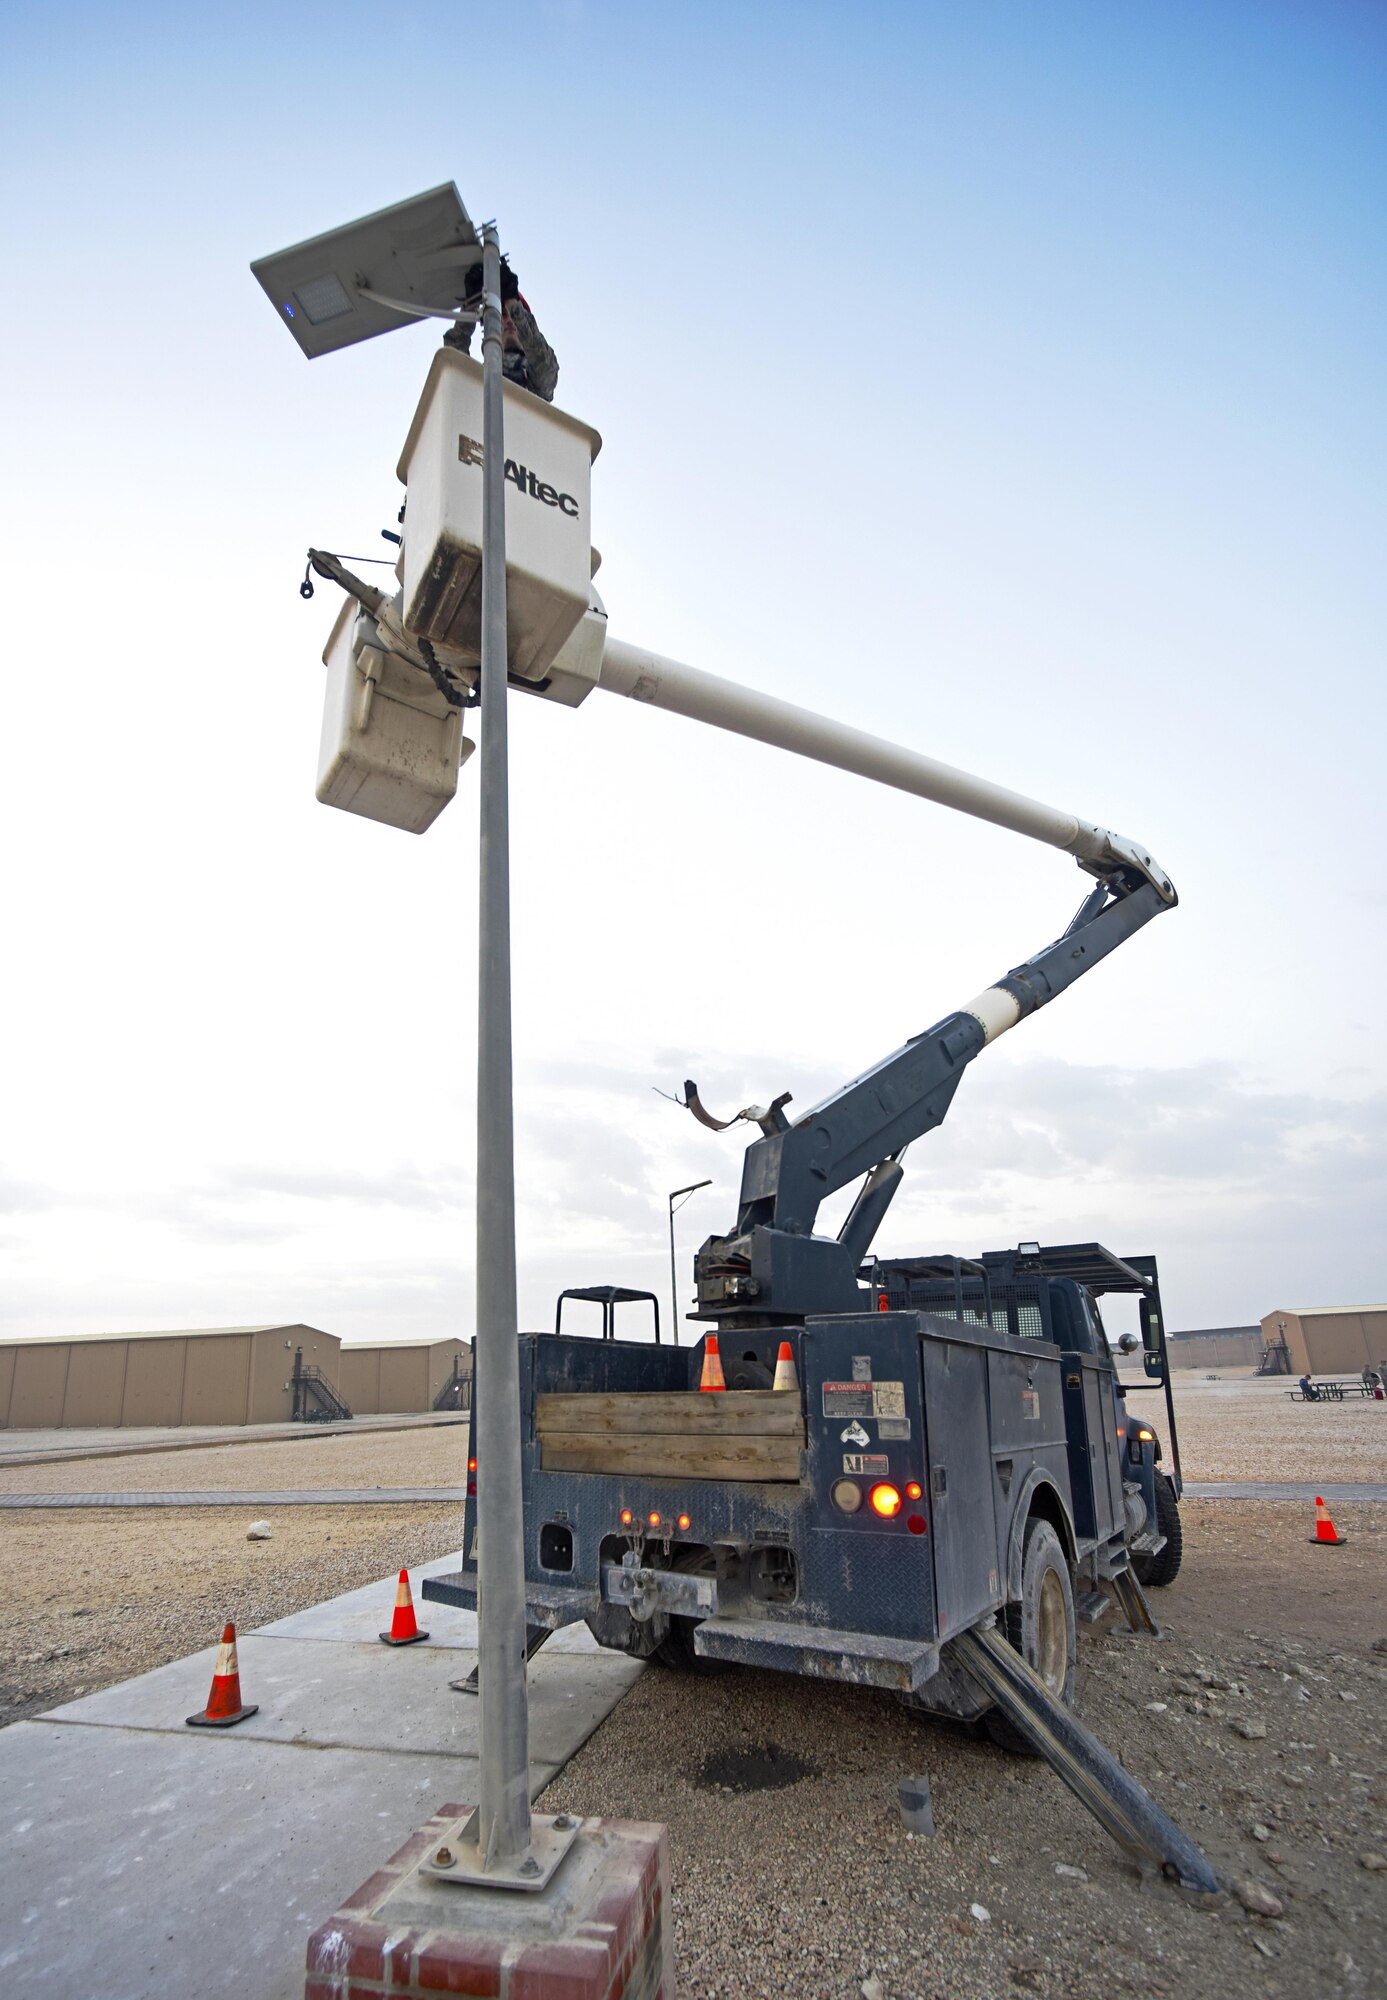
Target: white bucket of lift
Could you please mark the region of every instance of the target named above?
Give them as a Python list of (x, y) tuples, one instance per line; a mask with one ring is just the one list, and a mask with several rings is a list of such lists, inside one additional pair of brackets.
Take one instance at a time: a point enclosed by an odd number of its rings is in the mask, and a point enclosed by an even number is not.
[(461, 734), (461, 709), (451, 706), (423, 672), (386, 648), (375, 621), (351, 597), (344, 600), (323, 655), (327, 673), (316, 795), (321, 802), (418, 834), (427, 829), (455, 793), (459, 767), (475, 746)]
[[(591, 572), (590, 467), (602, 443), (598, 432), (515, 385), (504, 384), (505, 510), (509, 673), (526, 681), (540, 683), (588, 609)], [(445, 347), (436, 353), (399, 462), (398, 473), (408, 489), (401, 570), (404, 625), (409, 632), (475, 661), (480, 658), (481, 598), (483, 371), (479, 362)], [(559, 699), (579, 700), (584, 689)]]

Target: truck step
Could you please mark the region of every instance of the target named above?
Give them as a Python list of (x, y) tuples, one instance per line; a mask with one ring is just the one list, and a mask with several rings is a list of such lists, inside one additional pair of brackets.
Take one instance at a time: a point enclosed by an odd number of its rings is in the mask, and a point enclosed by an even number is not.
[(918, 1691), (939, 1669), (939, 1648), (933, 1643), (806, 1625), (778, 1619), (715, 1616), (698, 1623), (693, 1644), (697, 1657), (763, 1667), (815, 1678), (886, 1688), (908, 1693)]
[(1112, 1600), (1108, 1593), (1100, 1590), (1093, 1590), (1077, 1598), (1076, 1603), (1076, 1612), (1081, 1621), (1088, 1624), (1096, 1623), (1110, 1607)]

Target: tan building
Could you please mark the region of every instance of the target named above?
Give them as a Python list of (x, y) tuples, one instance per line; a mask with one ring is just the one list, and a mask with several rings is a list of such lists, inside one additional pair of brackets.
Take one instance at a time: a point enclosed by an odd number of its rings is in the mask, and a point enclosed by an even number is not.
[(1172, 1368), (1256, 1368), (1261, 1359), (1264, 1345), (1262, 1328), (1255, 1325), (1247, 1327), (1231, 1327), (1167, 1333), (1167, 1347)]
[(343, 1343), (341, 1351), (341, 1389), (355, 1415), (426, 1412), (434, 1409), (454, 1376), (461, 1378), (461, 1395), (453, 1406), (467, 1408), (470, 1403), (472, 1354), (468, 1345), (456, 1337), (429, 1343)]
[(0, 1427), (24, 1428), (208, 1425), (232, 1425), (286, 1421), (294, 1417), (294, 1351), (302, 1349), (302, 1369), (320, 1369), (331, 1386), (340, 1388), (338, 1338), (296, 1322), (277, 1326), (27, 1339), (0, 1344)]
[(1341, 1308), (1285, 1309), (1264, 1315), (1260, 1325), (1268, 1345), (1282, 1339), (1290, 1353), (1292, 1374), (1335, 1375), (1358, 1375), (1365, 1365), (1376, 1367), (1387, 1361), (1387, 1305)]

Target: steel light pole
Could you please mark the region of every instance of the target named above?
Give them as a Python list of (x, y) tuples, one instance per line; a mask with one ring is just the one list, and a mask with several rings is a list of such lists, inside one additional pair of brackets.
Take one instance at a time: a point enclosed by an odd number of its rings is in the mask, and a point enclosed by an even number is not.
[[(476, 1497), (481, 1763), (476, 1812), (453, 1838), (459, 1853), (433, 1869), (443, 1879), (536, 1890), (546, 1883), (581, 1824), (572, 1814), (533, 1818), (530, 1810), (515, 1221), (509, 890), (507, 699), (508, 672), (501, 257), (495, 223), (476, 229), (450, 183), (255, 262), (251, 268), (301, 351), (310, 359), (428, 317), (456, 322), (464, 277), (482, 253), (483, 398), (482, 621), (480, 665), (480, 849), (477, 1126), (475, 1425), (483, 1464)], [(339, 559), (325, 556), (317, 566), (375, 612), (385, 599), (343, 570)]]
[(516, 1269), (508, 827), (507, 644), (501, 282), (499, 239), (494, 224), (483, 225), (483, 303), (484, 435), (480, 697), (480, 805), (476, 1257), (476, 1425), (481, 1474), (477, 1482), (480, 1730), (481, 1743), (478, 1845), (485, 1867), (517, 1861), (530, 1844), (525, 1618)]
[(669, 1208), (669, 1239), (671, 1282), (671, 1324), (674, 1344), (679, 1345), (677, 1302), (677, 1275), (674, 1220), (676, 1211), (692, 1193), (712, 1184), (710, 1178), (671, 1192), (668, 1198)]

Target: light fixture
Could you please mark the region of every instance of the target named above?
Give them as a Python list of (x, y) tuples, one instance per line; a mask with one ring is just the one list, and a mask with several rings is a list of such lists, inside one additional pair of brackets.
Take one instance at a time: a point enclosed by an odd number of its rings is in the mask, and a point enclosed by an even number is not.
[(462, 303), (467, 271), (481, 259), (480, 238), (451, 182), (314, 238), (253, 261), (251, 269), (306, 358), (314, 358), (427, 317), (452, 317)]

